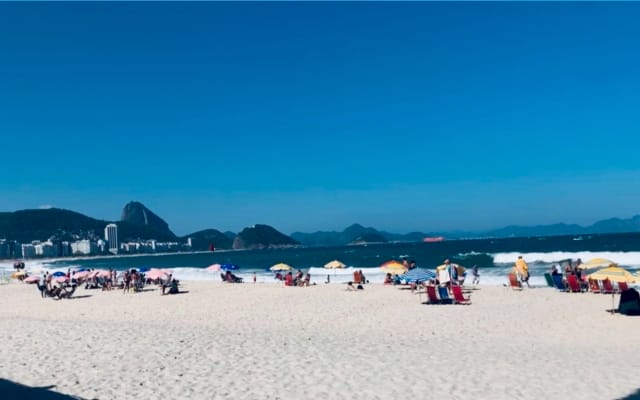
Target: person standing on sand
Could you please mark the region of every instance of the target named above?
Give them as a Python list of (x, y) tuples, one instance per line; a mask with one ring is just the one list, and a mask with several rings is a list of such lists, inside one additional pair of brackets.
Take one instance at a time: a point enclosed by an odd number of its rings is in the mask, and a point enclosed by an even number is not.
[(473, 279), (472, 284), (477, 285), (475, 284), (479, 284), (479, 280), (480, 276), (478, 270), (478, 266), (476, 265), (474, 265), (472, 269), (473, 273)]
[(255, 271), (252, 276), (253, 283), (255, 284), (257, 279)]

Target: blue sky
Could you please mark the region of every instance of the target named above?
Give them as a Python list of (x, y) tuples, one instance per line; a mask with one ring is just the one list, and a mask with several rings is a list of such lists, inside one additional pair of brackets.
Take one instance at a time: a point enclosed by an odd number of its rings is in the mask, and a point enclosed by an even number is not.
[(640, 4), (628, 3), (269, 3), (98, 3), (0, 3), (0, 126), (4, 172), (0, 185), (0, 210), (8, 211), (49, 205), (76, 210), (97, 218), (117, 219), (125, 202), (137, 199), (164, 218), (176, 233), (185, 234), (208, 227), (236, 231), (255, 223), (267, 223), (285, 232), (341, 229), (355, 222), (397, 232), (494, 228), (509, 224), (588, 223), (611, 216), (627, 217), (640, 212), (640, 113)]

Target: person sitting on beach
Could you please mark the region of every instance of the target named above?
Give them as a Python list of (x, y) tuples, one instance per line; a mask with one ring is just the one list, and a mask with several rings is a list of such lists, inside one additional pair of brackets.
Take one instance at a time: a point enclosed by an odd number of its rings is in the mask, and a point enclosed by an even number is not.
[(276, 272), (275, 277), (276, 280), (282, 281), (283, 279), (283, 277), (281, 273), (280, 272)]
[(178, 282), (176, 279), (173, 279), (170, 287), (169, 294), (175, 294), (179, 293)]
[(285, 277), (285, 286), (293, 286), (293, 276), (291, 272), (288, 272)]
[(302, 286), (310, 286), (310, 280), (311, 278), (310, 273), (307, 273), (302, 281)]
[(384, 282), (385, 285), (392, 284), (393, 282), (392, 275), (389, 273), (387, 273), (385, 277)]
[(361, 279), (361, 283), (363, 284), (368, 283), (365, 276), (362, 271), (363, 270), (359, 270), (360, 277)]

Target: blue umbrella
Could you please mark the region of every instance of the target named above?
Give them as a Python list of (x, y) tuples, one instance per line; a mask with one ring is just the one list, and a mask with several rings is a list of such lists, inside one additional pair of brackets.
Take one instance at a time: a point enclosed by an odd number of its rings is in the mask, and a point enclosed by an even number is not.
[(220, 267), (220, 269), (225, 271), (232, 270), (237, 270), (239, 267), (237, 265), (233, 264), (222, 264)]
[(422, 282), (437, 278), (434, 272), (421, 268), (415, 268), (410, 270), (404, 274), (400, 276), (400, 280), (405, 281), (408, 283), (417, 282)]
[(55, 277), (59, 277), (66, 276), (66, 274), (64, 272), (58, 271), (51, 274), (51, 276)]
[(88, 269), (82, 268), (75, 270), (75, 272), (83, 272), (88, 271)]
[(142, 273), (148, 272), (150, 269), (147, 267), (140, 267), (138, 271)]

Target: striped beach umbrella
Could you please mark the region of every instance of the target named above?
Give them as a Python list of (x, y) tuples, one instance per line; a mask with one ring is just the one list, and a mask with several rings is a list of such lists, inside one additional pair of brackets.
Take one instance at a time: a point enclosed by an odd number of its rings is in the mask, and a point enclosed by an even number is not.
[(421, 268), (415, 268), (410, 270), (404, 274), (400, 276), (400, 279), (407, 282), (407, 283), (411, 283), (416, 282), (416, 283), (428, 281), (436, 278), (436, 274), (434, 272)]
[(597, 271), (589, 275), (588, 274), (588, 279), (597, 280), (609, 280), (615, 282), (621, 282), (634, 283), (635, 279), (633, 275), (628, 271), (622, 268), (613, 265)]

